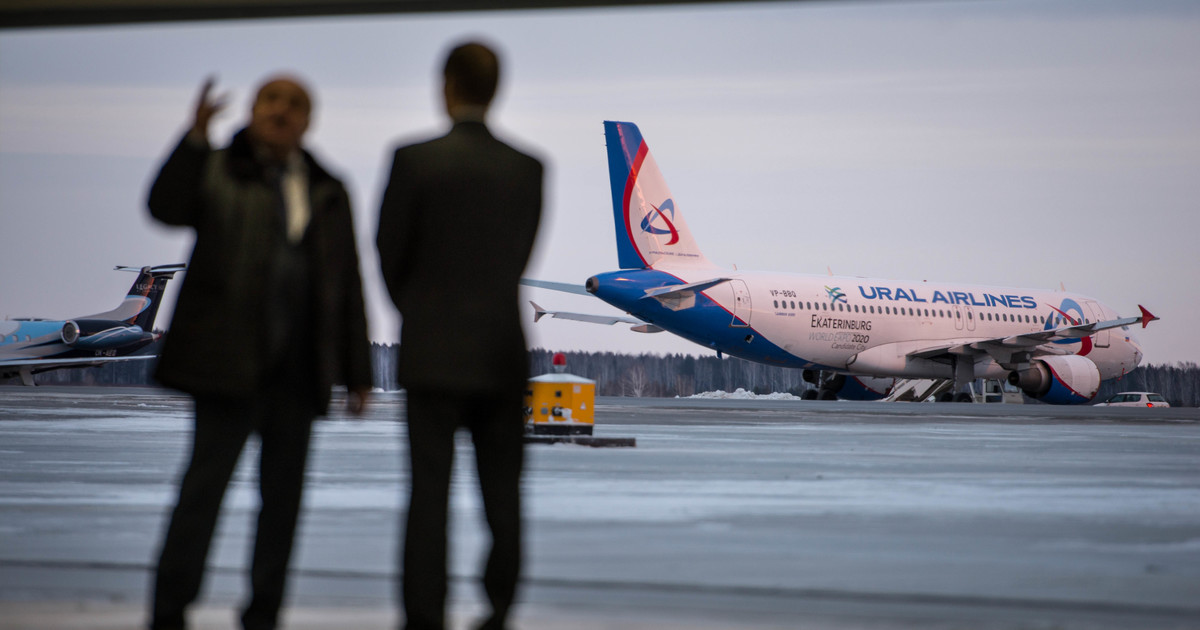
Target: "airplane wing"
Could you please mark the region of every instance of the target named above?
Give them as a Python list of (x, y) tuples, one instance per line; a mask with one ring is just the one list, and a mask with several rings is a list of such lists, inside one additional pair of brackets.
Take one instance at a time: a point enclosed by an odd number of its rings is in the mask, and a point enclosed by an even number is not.
[[(1054, 329), (1025, 333), (1018, 335), (967, 342), (941, 345), (914, 349), (906, 354), (912, 358), (933, 359), (940, 356), (953, 355), (963, 356), (987, 354), (1001, 364), (1012, 363), (1014, 356), (1024, 353), (1033, 354), (1035, 350), (1047, 343), (1057, 340), (1087, 337), (1101, 331), (1141, 323), (1144, 329), (1150, 322), (1158, 319), (1142, 306), (1138, 305), (1142, 314), (1138, 316), (1083, 324), (1072, 324)], [(1037, 354), (1058, 354), (1056, 350), (1042, 347)]]
[(663, 329), (635, 318), (620, 316), (599, 315), (561, 311), (548, 311), (531, 300), (530, 304), (535, 308), (534, 323), (547, 315), (555, 318), (592, 323), (610, 325), (621, 323), (634, 324), (632, 329), (636, 332), (653, 333), (662, 331)]
[(51, 359), (14, 359), (0, 360), (0, 376), (7, 378), (20, 375), (23, 385), (33, 385), (32, 374), (59, 368), (84, 367), (92, 367), (113, 362), (156, 359), (158, 355), (130, 355), (117, 357), (94, 357)]

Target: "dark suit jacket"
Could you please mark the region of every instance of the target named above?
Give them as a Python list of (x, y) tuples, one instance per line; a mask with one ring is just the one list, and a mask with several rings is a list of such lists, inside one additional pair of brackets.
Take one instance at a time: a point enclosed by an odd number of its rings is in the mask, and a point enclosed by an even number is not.
[(458, 122), (446, 136), (397, 149), (381, 208), (377, 240), (383, 277), (402, 318), (398, 379), (403, 387), (457, 392), (500, 393), (523, 391), (528, 375), (528, 361), (518, 304), (518, 283), (533, 245), (541, 212), (543, 164), (494, 138), (483, 123)]
[[(235, 136), (229, 148), (216, 151), (183, 139), (164, 164), (151, 189), (148, 204), (153, 216), (164, 223), (195, 228), (196, 242), (159, 361), (156, 377), (164, 384), (194, 394), (246, 396), (256, 393), (268, 369), (264, 336), (272, 324), (267, 317), (266, 297), (273, 244), (284, 238), (273, 185), (269, 184), (243, 130)], [(312, 346), (304, 355), (314, 357), (316, 413), (323, 413), (328, 403), (330, 384), (339, 383), (352, 387), (369, 387), (372, 380), (360, 275), (349, 200), (343, 185), (306, 154), (311, 216), (305, 243), (309, 254), (312, 337), (293, 341)]]

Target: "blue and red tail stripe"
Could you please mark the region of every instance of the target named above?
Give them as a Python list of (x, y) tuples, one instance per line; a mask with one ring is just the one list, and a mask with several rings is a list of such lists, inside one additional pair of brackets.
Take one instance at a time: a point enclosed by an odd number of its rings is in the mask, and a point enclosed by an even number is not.
[(634, 244), (633, 229), (629, 219), (628, 206), (639, 172), (648, 152), (648, 148), (637, 126), (632, 123), (624, 122), (604, 121), (609, 166), (610, 184), (614, 214), (619, 266), (623, 269), (639, 269), (650, 267)]

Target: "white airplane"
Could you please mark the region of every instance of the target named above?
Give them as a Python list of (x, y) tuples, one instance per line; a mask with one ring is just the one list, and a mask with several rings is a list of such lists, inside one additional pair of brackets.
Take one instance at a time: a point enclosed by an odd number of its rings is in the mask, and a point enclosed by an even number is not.
[(960, 390), (978, 378), (1005, 379), (1039, 401), (1058, 404), (1079, 404), (1094, 399), (1102, 380), (1121, 377), (1138, 366), (1143, 354), (1129, 326), (1158, 319), (1139, 305), (1140, 315), (1126, 318), (1091, 297), (1056, 291), (834, 276), (728, 270), (715, 266), (701, 252), (637, 126), (627, 122), (604, 122), (620, 270), (589, 277), (585, 287), (526, 279), (527, 285), (593, 295), (633, 316), (611, 317), (546, 310), (535, 304), (535, 321), (545, 316), (599, 323), (631, 323), (638, 332), (668, 331), (713, 350), (756, 362), (803, 369), (805, 380), (820, 386), (807, 392), (810, 398), (880, 399), (901, 379), (939, 379), (952, 381), (958, 394), (942, 400), (970, 401), (970, 395)]
[(183, 264), (139, 268), (117, 266), (116, 270), (138, 272), (138, 277), (122, 301), (114, 310), (65, 320), (27, 319), (13, 319), (0, 322), (0, 380), (19, 376), (23, 384), (33, 386), (32, 374), (54, 369), (97, 366), (107, 362), (152, 359), (154, 355), (136, 355), (132, 354), (159, 338), (160, 334), (153, 332), (153, 324), (167, 283), (177, 272), (186, 270)]

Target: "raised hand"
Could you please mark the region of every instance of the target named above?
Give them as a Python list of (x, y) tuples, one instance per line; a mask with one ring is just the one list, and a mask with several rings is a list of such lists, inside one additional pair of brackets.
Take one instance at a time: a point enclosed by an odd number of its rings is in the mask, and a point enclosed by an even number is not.
[(215, 97), (210, 97), (210, 93), (215, 83), (215, 77), (208, 77), (203, 84), (196, 103), (193, 123), (190, 133), (195, 139), (207, 142), (209, 125), (212, 119), (226, 107), (228, 97), (228, 93)]

